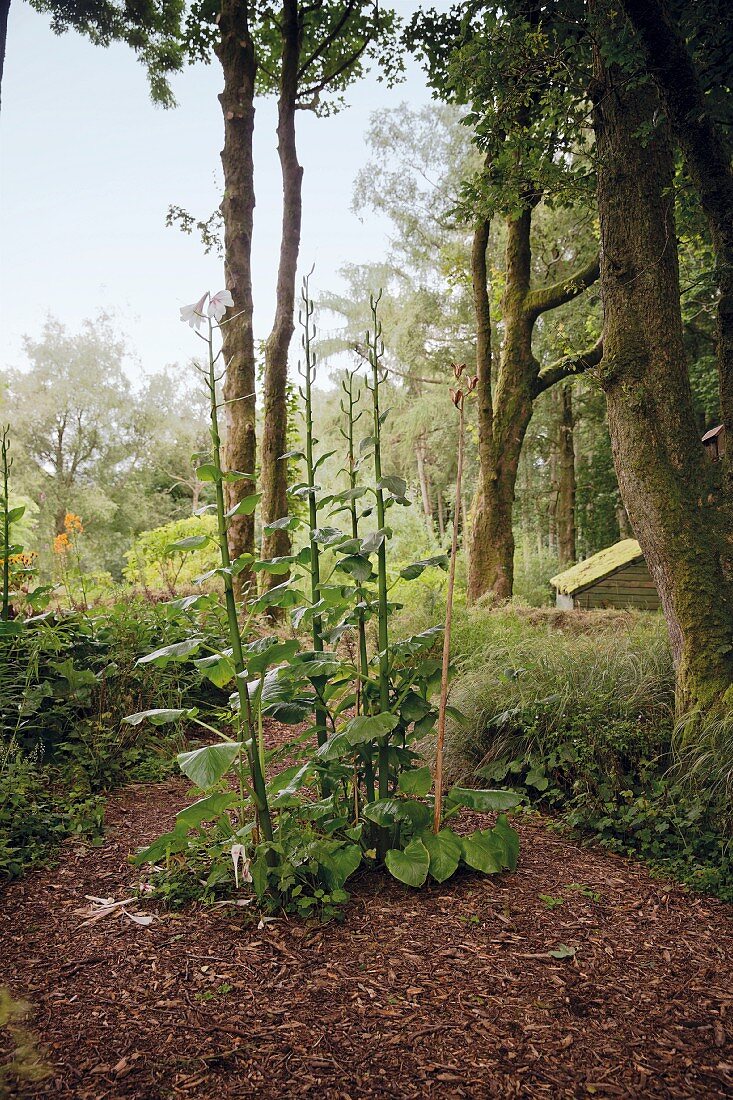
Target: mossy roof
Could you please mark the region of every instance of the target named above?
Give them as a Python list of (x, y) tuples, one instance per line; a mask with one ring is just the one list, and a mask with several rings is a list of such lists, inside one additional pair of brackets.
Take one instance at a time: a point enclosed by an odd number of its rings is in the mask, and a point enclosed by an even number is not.
[(574, 565), (565, 571), (551, 578), (552, 585), (560, 592), (566, 595), (575, 595), (630, 564), (644, 559), (639, 543), (634, 539), (625, 539)]

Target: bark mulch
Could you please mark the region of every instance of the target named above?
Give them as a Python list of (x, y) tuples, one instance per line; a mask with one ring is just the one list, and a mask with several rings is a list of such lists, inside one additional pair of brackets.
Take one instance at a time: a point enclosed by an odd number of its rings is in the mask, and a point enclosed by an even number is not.
[[(523, 847), (517, 874), (489, 878), (467, 877), (414, 892), (380, 875), (366, 876), (356, 883), (343, 922), (314, 927), (289, 919), (258, 925), (246, 909), (192, 908), (182, 913), (160, 913), (148, 928), (114, 915), (86, 927), (76, 913), (87, 894), (123, 899), (137, 879), (127, 854), (169, 827), (173, 815), (186, 801), (186, 783), (172, 779), (164, 784), (129, 787), (110, 800), (104, 847), (68, 846), (55, 868), (31, 873), (5, 890), (0, 915), (0, 984), (33, 1006), (26, 1028), (34, 1034), (51, 1075), (41, 1082), (5, 1083), (6, 1095), (100, 1100), (104, 1098), (275, 1098), (312, 1096), (332, 1100), (368, 1097), (644, 1097), (700, 1098), (733, 1096), (733, 929), (730, 906), (685, 894), (680, 888), (651, 879), (642, 866), (580, 845), (528, 817), (519, 823)], [(11, 1057), (7, 1032), (0, 1034), (6, 1064)], [(549, 951), (574, 948), (574, 955), (558, 960)]]

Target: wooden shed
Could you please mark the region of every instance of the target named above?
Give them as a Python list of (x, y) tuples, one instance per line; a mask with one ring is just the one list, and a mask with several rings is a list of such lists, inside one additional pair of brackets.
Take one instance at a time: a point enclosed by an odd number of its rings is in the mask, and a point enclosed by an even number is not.
[(565, 571), (550, 579), (556, 590), (556, 607), (567, 609), (616, 608), (660, 609), (661, 604), (656, 588), (646, 565), (639, 543), (633, 539), (625, 539), (574, 565)]

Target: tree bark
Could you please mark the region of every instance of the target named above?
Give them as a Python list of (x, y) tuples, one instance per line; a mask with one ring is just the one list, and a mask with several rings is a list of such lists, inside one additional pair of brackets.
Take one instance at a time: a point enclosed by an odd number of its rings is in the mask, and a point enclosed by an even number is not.
[[(301, 33), (297, 0), (285, 0), (281, 14), (281, 81), (278, 108), (278, 151), (281, 167), (283, 194), (283, 209), (275, 320), (265, 348), (264, 423), (261, 454), (263, 524), (271, 523), (287, 514), (287, 461), (281, 458), (287, 449), (288, 410), (287, 405), (288, 352), (294, 329), (295, 286), (301, 233), (303, 168), (298, 163), (295, 125)], [(290, 537), (288, 531), (280, 530), (263, 536), (262, 555), (268, 557), (287, 555), (290, 550)], [(265, 574), (265, 584), (281, 584), (285, 577)]]
[(575, 497), (576, 493), (574, 432), (574, 424), (572, 400), (572, 387), (568, 382), (559, 387), (560, 416), (558, 427), (558, 487), (556, 513), (556, 524), (558, 557), (560, 566), (566, 566), (576, 561)]
[(546, 289), (531, 290), (531, 226), (535, 199), (529, 199), (519, 217), (507, 220), (506, 283), (502, 313), (504, 335), (496, 380), (492, 387), (491, 366), (491, 335), (486, 258), (489, 224), (481, 221), (475, 229), (472, 251), (472, 280), (477, 329), (479, 479), (472, 534), (468, 588), (469, 603), (489, 592), (495, 600), (508, 600), (513, 593), (514, 559), (513, 510), (519, 460), (537, 396), (554, 384), (599, 362), (602, 352), (601, 343), (577, 356), (567, 356), (542, 370), (532, 351), (532, 336), (537, 317), (577, 297), (598, 278), (599, 268), (596, 260), (565, 280)]
[[(664, 0), (622, 0), (621, 4), (638, 34), (649, 70), (658, 89), (675, 137), (682, 151), (693, 184), (697, 191), (709, 225), (715, 254), (719, 295), (717, 306), (717, 347), (722, 415), (728, 439), (733, 439), (733, 169), (730, 149), (722, 129), (710, 114), (709, 107), (685, 41), (674, 23)], [(729, 448), (724, 463), (727, 493), (733, 492), (733, 448)]]
[(4, 71), (4, 64), (6, 52), (7, 33), (10, 5), (10, 0), (0, 0), (0, 97), (2, 90), (2, 83)]
[[(597, 44), (592, 92), (598, 156), (598, 199), (601, 230), (604, 319), (604, 352), (600, 378), (607, 397), (609, 430), (622, 498), (660, 595), (675, 659), (678, 714), (694, 710), (702, 714), (733, 702), (733, 527), (722, 490), (720, 464), (707, 463), (696, 429), (690, 383), (683, 346), (673, 192), (674, 162), (668, 133), (660, 121), (659, 98), (653, 85), (630, 81), (628, 74), (606, 67)], [(591, 0), (591, 9), (603, 36), (615, 37), (618, 31), (602, 0)]]
[[(248, 20), (248, 0), (222, 0), (216, 49), (224, 77), (224, 89), (219, 98), (223, 112), (225, 139), (221, 156), (225, 187), (222, 209), (224, 223), (225, 279), (234, 301), (232, 318), (223, 328), (223, 348), (226, 371), (224, 387), (226, 437), (224, 455), (226, 469), (249, 474), (249, 478), (227, 483), (228, 504), (232, 506), (254, 491), (254, 476), (256, 465), (256, 410), (255, 399), (256, 365), (254, 341), (251, 251), (255, 201), (253, 153), (254, 101), (257, 60)], [(244, 554), (254, 554), (254, 520), (252, 516), (234, 516), (228, 531), (230, 554), (234, 560)], [(240, 595), (244, 584), (252, 580), (253, 574), (246, 570), (237, 574), (236, 592)]]

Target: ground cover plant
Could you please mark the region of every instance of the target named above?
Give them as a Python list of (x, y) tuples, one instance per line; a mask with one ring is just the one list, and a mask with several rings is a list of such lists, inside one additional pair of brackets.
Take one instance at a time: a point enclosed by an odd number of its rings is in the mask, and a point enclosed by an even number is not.
[[(389, 637), (390, 581), (388, 576), (389, 508), (408, 506), (406, 481), (382, 469), (381, 430), (389, 411), (380, 407), (383, 347), (378, 297), (371, 299), (371, 326), (367, 336), (370, 371), (364, 387), (371, 397), (371, 430), (355, 448), (356, 401), (352, 377), (347, 387), (345, 489), (323, 497), (316, 477), (326, 455), (317, 453), (313, 434), (312, 391), (315, 368), (313, 306), (305, 279), (301, 309), (305, 451), (282, 456), (304, 462), (306, 480), (291, 487), (291, 499), (308, 501), (307, 519), (294, 512), (276, 519), (269, 527), (306, 532), (306, 544), (295, 554), (259, 560), (248, 554), (231, 559), (227, 534), (229, 520), (254, 511), (260, 494), (247, 495), (227, 511), (223, 486), (228, 482), (253, 479), (251, 473), (222, 469), (218, 386), (224, 367), (214, 341), (232, 299), (226, 292), (208, 296), (181, 312), (207, 346), (207, 365), (201, 368), (211, 403), (211, 447), (196, 475), (214, 485), (216, 502), (201, 509), (216, 516), (217, 533), (191, 536), (171, 543), (171, 551), (197, 551), (215, 542), (221, 562), (211, 572), (222, 581), (226, 630), (219, 639), (206, 632), (197, 618), (220, 602), (215, 592), (175, 602), (192, 616), (192, 632), (186, 640), (142, 656), (139, 665), (162, 667), (189, 661), (216, 686), (233, 691), (215, 723), (192, 708), (155, 708), (126, 717), (127, 725), (189, 721), (218, 739), (177, 757), (181, 769), (202, 796), (177, 816), (175, 828), (136, 855), (136, 863), (164, 869), (184, 865), (209, 894), (250, 881), (261, 905), (329, 916), (349, 897), (344, 884), (363, 865), (383, 864), (395, 878), (413, 887), (450, 878), (461, 865), (488, 874), (516, 868), (519, 840), (503, 812), (519, 801), (510, 790), (437, 789), (431, 800), (433, 778), (414, 747), (440, 717), (432, 698), (444, 667), (433, 651), (443, 628), (433, 627), (394, 643)], [(310, 631), (311, 649), (302, 649), (298, 638), (249, 634), (254, 615), (287, 608), (295, 629)], [(495, 826), (462, 837), (447, 824), (463, 808), (500, 811)], [(302, 727), (292, 741), (273, 754), (265, 748), (264, 721), (267, 717)], [(428, 568), (446, 568), (446, 556), (414, 562), (400, 571), (402, 581), (417, 578)], [(339, 646), (340, 639), (354, 631), (359, 642), (355, 662)], [(264, 571), (287, 579), (257, 592), (256, 577)], [(247, 602), (244, 620), (238, 614), (234, 577), (238, 577)], [(297, 763), (278, 771), (278, 756), (296, 753)], [(376, 648), (368, 654), (366, 624), (375, 626)], [(448, 668), (445, 664), (440, 722), (444, 724)], [(350, 523), (346, 532), (328, 522), (342, 513)], [(462, 410), (463, 394), (453, 400)]]

